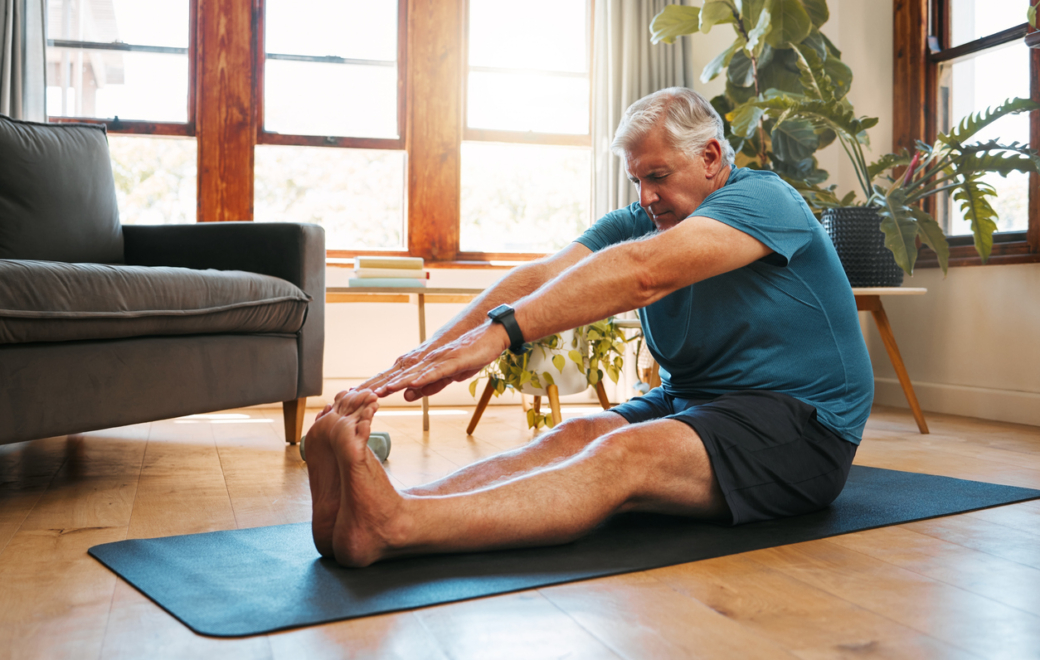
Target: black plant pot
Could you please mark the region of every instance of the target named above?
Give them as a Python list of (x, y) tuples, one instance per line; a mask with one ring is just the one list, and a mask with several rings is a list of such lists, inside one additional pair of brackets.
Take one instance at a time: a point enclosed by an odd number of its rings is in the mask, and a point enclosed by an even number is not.
[(896, 263), (891, 251), (885, 247), (885, 236), (880, 230), (881, 219), (875, 209), (867, 207), (849, 207), (825, 210), (822, 217), (824, 227), (829, 235), (852, 287), (897, 287), (902, 285), (904, 272)]

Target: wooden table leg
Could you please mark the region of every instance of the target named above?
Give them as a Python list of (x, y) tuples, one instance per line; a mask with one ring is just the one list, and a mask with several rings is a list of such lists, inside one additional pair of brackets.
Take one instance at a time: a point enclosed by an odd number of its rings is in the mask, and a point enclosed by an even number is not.
[(472, 435), (482, 415), (488, 404), (491, 397), (494, 392), (495, 388), (491, 379), (489, 379), (468, 426), (466, 431), (467, 435)]
[(890, 324), (879, 297), (871, 295), (871, 298), (876, 298), (876, 303), (872, 300), (862, 307), (867, 307), (872, 314), (885, 347), (918, 426), (920, 433), (929, 435), (929, 430), (917, 399), (894, 337)]
[[(419, 332), (420, 336), (420, 344), (424, 343), (426, 339), (425, 306), (425, 294), (419, 293), (418, 298)], [(422, 399), (422, 417), (423, 431), (429, 431), (429, 400), (425, 395)]]
[(555, 384), (551, 384), (546, 387), (551, 410), (551, 415), (553, 422), (553, 427), (559, 425), (562, 420), (559, 397), (558, 388)]
[(609, 410), (611, 406), (601, 379), (595, 386), (595, 390), (601, 407), (605, 410)]

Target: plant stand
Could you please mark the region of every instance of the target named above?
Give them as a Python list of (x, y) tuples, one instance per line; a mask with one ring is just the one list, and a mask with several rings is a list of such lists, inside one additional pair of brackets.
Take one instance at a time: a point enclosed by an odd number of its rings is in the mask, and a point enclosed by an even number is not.
[[(490, 400), (495, 388), (490, 379), (482, 394), (466, 431), (468, 435), (472, 435), (480, 419)], [(559, 424), (562, 420), (558, 389), (557, 385), (549, 385), (546, 389), (554, 427)], [(594, 386), (600, 404), (604, 410), (609, 410), (612, 406), (609, 401), (602, 380)], [(541, 396), (534, 396), (533, 408), (540, 413)]]

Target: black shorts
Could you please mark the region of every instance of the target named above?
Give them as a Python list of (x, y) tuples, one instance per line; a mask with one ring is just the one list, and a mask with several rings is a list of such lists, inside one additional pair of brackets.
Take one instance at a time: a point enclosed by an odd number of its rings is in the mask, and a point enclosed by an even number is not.
[(803, 514), (824, 508), (834, 500), (844, 487), (857, 447), (820, 423), (815, 408), (787, 395), (762, 391), (741, 391), (706, 400), (679, 399), (668, 395), (659, 387), (642, 396), (634, 398), (612, 409), (632, 424), (660, 419), (675, 419), (688, 425), (699, 435), (706, 448), (714, 471), (732, 515), (732, 525)]

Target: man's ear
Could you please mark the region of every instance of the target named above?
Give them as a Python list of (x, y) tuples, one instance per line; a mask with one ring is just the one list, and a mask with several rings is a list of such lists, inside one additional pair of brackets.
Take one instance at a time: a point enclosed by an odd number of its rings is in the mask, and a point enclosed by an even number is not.
[(703, 163), (708, 178), (713, 178), (719, 174), (724, 164), (721, 145), (718, 139), (712, 138), (705, 146), (702, 152)]

